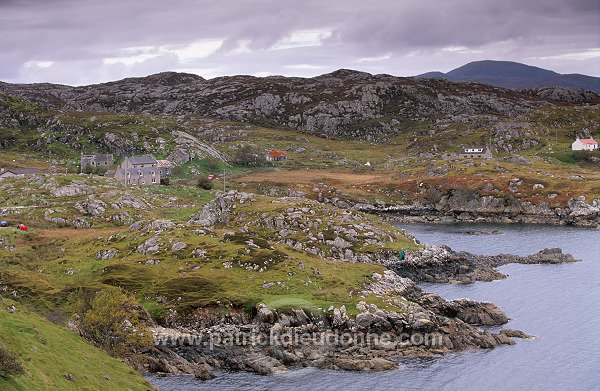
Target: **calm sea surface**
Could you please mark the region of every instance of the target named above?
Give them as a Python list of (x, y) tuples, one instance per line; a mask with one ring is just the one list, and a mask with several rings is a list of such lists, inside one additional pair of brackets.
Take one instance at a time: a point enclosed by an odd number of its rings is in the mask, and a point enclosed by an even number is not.
[[(433, 291), (448, 299), (467, 297), (476, 300), (493, 302), (503, 309), (512, 320), (503, 327), (519, 329), (538, 337), (532, 340), (517, 340), (516, 346), (505, 346), (490, 350), (462, 352), (434, 359), (403, 359), (399, 370), (370, 374), (319, 370), (311, 368), (298, 369), (272, 376), (261, 376), (248, 373), (217, 372), (218, 378), (203, 383), (189, 376), (161, 377), (149, 376), (149, 380), (162, 391), (213, 390), (473, 390), (600, 390), (600, 230), (557, 226), (478, 224), (463, 224), (433, 225), (398, 225), (406, 229), (423, 242), (433, 244), (443, 243), (455, 249), (484, 254), (512, 253), (526, 255), (548, 247), (560, 247), (584, 262), (560, 265), (507, 265), (498, 269), (509, 276), (506, 280), (491, 282), (479, 282), (465, 286), (441, 284), (422, 284), (424, 290)], [(501, 231), (496, 235), (466, 235), (464, 230)]]

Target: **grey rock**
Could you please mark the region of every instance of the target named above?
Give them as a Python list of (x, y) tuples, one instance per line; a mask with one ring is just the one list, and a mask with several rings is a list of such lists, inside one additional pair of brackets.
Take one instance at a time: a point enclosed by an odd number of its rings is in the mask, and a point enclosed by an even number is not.
[(178, 165), (184, 164), (190, 161), (190, 155), (187, 149), (180, 147), (176, 147), (173, 151), (166, 159)]
[(507, 337), (525, 339), (534, 338), (534, 337), (523, 332), (523, 331), (511, 329), (504, 329), (500, 331), (501, 336), (502, 335), (506, 335)]
[(258, 322), (265, 323), (269, 323), (271, 324), (275, 322), (277, 318), (275, 314), (263, 303), (259, 303), (257, 307), (257, 312), (256, 319)]
[(158, 243), (161, 241), (161, 237), (155, 236), (154, 237), (147, 239), (143, 244), (139, 245), (136, 249), (137, 252), (144, 254), (153, 254), (158, 252), (159, 251), (159, 247)]
[(215, 378), (215, 376), (212, 370), (209, 365), (205, 363), (200, 363), (202, 364), (197, 365), (195, 369), (194, 370), (194, 375), (196, 379), (203, 380), (209, 380)]
[(255, 372), (262, 375), (268, 375), (276, 373), (281, 372), (287, 371), (287, 368), (279, 361), (271, 357), (262, 357), (252, 357), (248, 358), (245, 362), (246, 365)]
[(508, 318), (498, 307), (491, 303), (476, 302), (468, 299), (461, 299), (459, 300), (454, 300), (452, 303), (456, 305), (457, 311), (456, 317), (470, 324), (488, 326), (504, 324), (508, 322)]
[(96, 253), (96, 258), (102, 260), (106, 260), (113, 259), (117, 254), (118, 256), (119, 251), (115, 249), (108, 249), (106, 250), (101, 250)]
[(92, 194), (84, 201), (78, 201), (74, 206), (82, 213), (88, 215), (97, 216), (101, 216), (105, 214), (106, 208), (106, 204), (101, 200), (95, 198)]
[(90, 187), (83, 184), (73, 183), (66, 186), (53, 189), (50, 192), (53, 196), (58, 197), (70, 197), (78, 195), (87, 194), (91, 191)]
[(171, 248), (173, 252), (174, 251), (180, 251), (186, 248), (187, 248), (187, 244), (179, 241), (179, 242), (174, 243)]

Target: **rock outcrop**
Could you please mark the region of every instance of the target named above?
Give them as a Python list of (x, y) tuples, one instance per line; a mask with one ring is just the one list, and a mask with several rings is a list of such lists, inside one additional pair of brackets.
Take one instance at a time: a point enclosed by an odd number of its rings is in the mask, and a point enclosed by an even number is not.
[[(505, 324), (509, 320), (502, 311), (491, 303), (481, 303), (465, 299), (452, 301), (447, 301), (437, 295), (423, 292), (409, 279), (400, 277), (390, 270), (382, 275), (376, 274), (362, 292), (365, 297), (389, 294), (405, 297), (400, 305), (405, 309), (401, 312), (382, 310), (375, 305), (361, 302), (357, 305), (358, 315), (351, 317), (347, 315), (345, 307), (330, 308), (326, 311), (301, 309), (278, 311), (259, 303), (254, 319), (244, 316), (229, 319), (227, 323), (207, 321), (205, 312), (198, 318), (172, 316), (169, 320), (170, 328), (153, 327), (154, 340), (161, 350), (165, 349), (191, 363), (208, 363), (213, 367), (256, 372), (263, 375), (284, 371), (288, 365), (312, 366), (325, 369), (337, 369), (357, 371), (379, 371), (397, 368), (394, 358), (402, 355), (427, 356), (474, 348), (490, 348), (504, 344), (515, 344), (509, 336), (521, 336), (518, 331), (497, 334), (475, 327)], [(176, 356), (171, 366), (163, 364), (152, 370), (171, 373), (177, 370), (172, 368), (182, 364)]]
[[(600, 199), (593, 199), (589, 204), (584, 196), (571, 199), (562, 207), (551, 207), (545, 202), (535, 204), (529, 201), (523, 201), (513, 197), (500, 197), (492, 195), (481, 195), (477, 191), (469, 190), (453, 189), (446, 191), (439, 191), (433, 189), (427, 200), (419, 200), (404, 204), (394, 204), (359, 202), (353, 202), (349, 200), (343, 200), (337, 197), (324, 199), (323, 201), (342, 208), (350, 208), (370, 213), (382, 214), (396, 220), (406, 222), (489, 222), (512, 223), (552, 224), (569, 225), (596, 226), (600, 225)], [(520, 183), (516, 177), (509, 184), (509, 188), (516, 192)]]
[(190, 224), (195, 224), (206, 227), (214, 226), (216, 224), (223, 224), (229, 222), (229, 209), (236, 203), (242, 204), (247, 201), (251, 201), (255, 198), (253, 194), (240, 192), (231, 191), (227, 193), (218, 193), (215, 198), (205, 205), (201, 212), (192, 216), (188, 222)]
[(492, 256), (477, 255), (466, 252), (456, 252), (445, 246), (439, 245), (428, 245), (425, 249), (407, 254), (404, 260), (397, 260), (386, 264), (401, 276), (417, 281), (444, 283), (450, 282), (455, 283), (471, 283), (475, 281), (490, 281), (507, 277), (496, 270), (495, 267), (511, 263), (534, 264), (552, 264), (572, 262), (576, 261), (572, 255), (563, 253), (561, 249), (545, 249), (525, 257), (507, 254)]

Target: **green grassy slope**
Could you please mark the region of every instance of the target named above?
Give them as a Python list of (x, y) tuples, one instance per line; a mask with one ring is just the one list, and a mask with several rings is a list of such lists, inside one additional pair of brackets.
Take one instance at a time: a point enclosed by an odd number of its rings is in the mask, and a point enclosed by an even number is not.
[[(72, 331), (52, 323), (38, 315), (27, 310), (20, 304), (8, 299), (2, 299), (0, 311), (0, 343), (7, 349), (18, 353), (25, 369), (23, 374), (10, 378), (0, 377), (0, 387), (3, 391), (96, 390), (149, 390), (153, 389), (142, 376), (119, 360), (111, 358), (103, 351), (88, 343)], [(13, 304), (17, 308), (16, 312), (10, 313), (5, 309)], [(67, 373), (75, 377), (73, 381), (67, 379)]]

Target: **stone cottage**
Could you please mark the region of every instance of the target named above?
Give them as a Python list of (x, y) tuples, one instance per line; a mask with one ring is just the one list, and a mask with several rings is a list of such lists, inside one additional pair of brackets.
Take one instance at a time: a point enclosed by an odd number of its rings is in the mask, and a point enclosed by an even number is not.
[(150, 156), (144, 156), (140, 157), (126, 157), (116, 170), (115, 177), (121, 184), (126, 185), (151, 186), (156, 185), (160, 185), (160, 179), (161, 177), (157, 159)]

